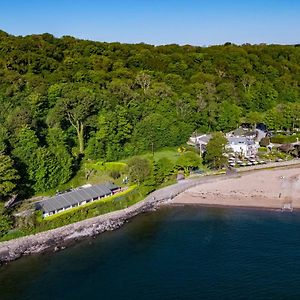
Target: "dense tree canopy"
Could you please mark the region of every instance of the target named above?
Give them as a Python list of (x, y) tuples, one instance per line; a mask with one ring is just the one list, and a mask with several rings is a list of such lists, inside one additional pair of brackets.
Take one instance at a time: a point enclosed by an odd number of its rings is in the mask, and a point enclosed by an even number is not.
[(300, 126), (300, 48), (296, 46), (264, 45), (234, 45), (229, 43), (222, 46), (202, 47), (170, 45), (160, 46), (137, 44), (106, 43), (81, 40), (68, 36), (56, 38), (49, 34), (16, 37), (0, 31), (0, 151), (11, 158), (21, 178), (18, 186), (21, 190), (44, 191), (68, 180), (74, 172), (74, 165), (84, 156), (94, 159), (113, 160), (167, 146), (178, 146), (186, 141), (193, 131), (225, 131), (233, 129), (242, 122), (253, 124), (264, 121), (270, 129), (292, 129)]

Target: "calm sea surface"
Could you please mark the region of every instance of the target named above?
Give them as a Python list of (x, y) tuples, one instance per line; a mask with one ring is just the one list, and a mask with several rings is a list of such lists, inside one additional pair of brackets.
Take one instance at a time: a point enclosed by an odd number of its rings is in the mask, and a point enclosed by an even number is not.
[(181, 299), (300, 299), (300, 213), (285, 213), (270, 211), (193, 207), (168, 208), (137, 217), (118, 231), (106, 233), (94, 239), (86, 240), (66, 250), (56, 253), (27, 257), (0, 268), (0, 300), (61, 300), (81, 300), (98, 299), (105, 300), (124, 299), (128, 300)]

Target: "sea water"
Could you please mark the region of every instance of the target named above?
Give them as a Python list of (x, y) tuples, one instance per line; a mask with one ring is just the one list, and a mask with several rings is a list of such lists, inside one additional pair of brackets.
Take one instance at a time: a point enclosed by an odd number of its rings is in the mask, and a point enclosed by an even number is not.
[(171, 207), (138, 216), (119, 230), (103, 234), (94, 239), (87, 239), (63, 251), (26, 257), (0, 268), (0, 300), (6, 300), (82, 300), (97, 299), (106, 300), (122, 299), (126, 300), (185, 299), (300, 299), (300, 213), (224, 208), (207, 208), (195, 206)]

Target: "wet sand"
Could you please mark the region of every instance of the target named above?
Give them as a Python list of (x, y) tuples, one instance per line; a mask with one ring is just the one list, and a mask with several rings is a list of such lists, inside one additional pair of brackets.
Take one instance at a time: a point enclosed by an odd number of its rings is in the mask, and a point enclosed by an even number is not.
[(287, 169), (277, 169), (254, 171), (244, 174), (239, 174), (235, 177), (221, 178), (217, 178), (211, 182), (200, 184), (187, 190), (176, 197), (172, 200), (172, 204), (195, 204), (210, 205), (233, 206), (246, 207), (269, 208), (280, 208), (287, 207), (300, 208), (300, 168), (289, 168)]

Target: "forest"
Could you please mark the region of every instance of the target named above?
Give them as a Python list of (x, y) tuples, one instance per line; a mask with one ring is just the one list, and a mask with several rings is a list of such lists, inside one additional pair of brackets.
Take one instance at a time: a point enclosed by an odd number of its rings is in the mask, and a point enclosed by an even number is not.
[(300, 126), (300, 45), (235, 45), (231, 43), (208, 47), (170, 45), (158, 46), (143, 44), (132, 44), (110, 43), (81, 40), (68, 36), (57, 38), (50, 34), (14, 36), (0, 30), (0, 200), (15, 194), (26, 197), (52, 189), (73, 177), (83, 160), (115, 161), (149, 151), (184, 144), (194, 131), (201, 132), (229, 131), (242, 123), (255, 124), (263, 121), (270, 130), (292, 130)]

